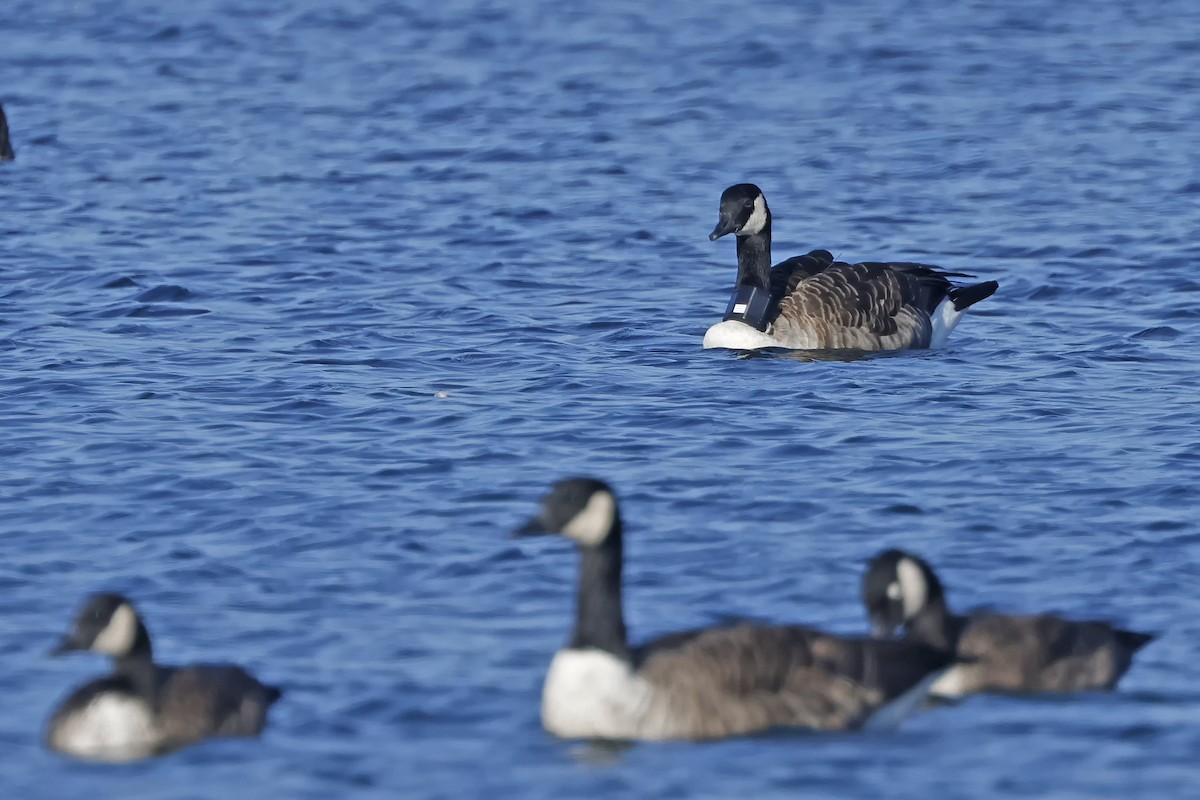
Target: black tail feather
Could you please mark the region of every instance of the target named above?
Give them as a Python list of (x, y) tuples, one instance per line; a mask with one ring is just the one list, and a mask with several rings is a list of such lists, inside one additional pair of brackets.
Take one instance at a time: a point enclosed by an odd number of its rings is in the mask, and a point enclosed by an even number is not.
[(1157, 634), (1145, 633), (1120, 629), (1116, 629), (1114, 633), (1119, 643), (1131, 652), (1135, 652), (1143, 647), (1156, 638)]
[(274, 686), (264, 685), (264, 692), (267, 704), (269, 705), (273, 704), (281, 698), (283, 694), (283, 689)]
[(6, 117), (2, 106), (0, 106), (0, 161), (8, 161), (14, 159), (14, 154), (10, 143), (9, 134)]
[(956, 311), (962, 311), (979, 302), (991, 296), (998, 288), (998, 283), (994, 281), (987, 281), (982, 283), (961, 287), (956, 287), (947, 292), (954, 305)]

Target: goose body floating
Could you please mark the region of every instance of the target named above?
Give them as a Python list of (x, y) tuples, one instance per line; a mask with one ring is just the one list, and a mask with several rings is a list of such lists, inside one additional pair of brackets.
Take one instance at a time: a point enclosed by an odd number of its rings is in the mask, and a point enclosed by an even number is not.
[(131, 603), (119, 594), (97, 594), (90, 597), (79, 612), (70, 631), (51, 654), (85, 650), (108, 655), (114, 659), (114, 670), (108, 675), (85, 684), (69, 695), (53, 713), (45, 733), (47, 747), (88, 761), (125, 762), (162, 754), (210, 737), (259, 735), (266, 723), (268, 709), (281, 695), (280, 689), (262, 684), (237, 665), (160, 666), (153, 661), (149, 633)]
[(738, 279), (723, 321), (706, 330), (703, 347), (745, 350), (773, 347), (794, 349), (880, 351), (941, 346), (968, 307), (992, 295), (999, 286), (995, 281), (959, 286), (950, 279), (972, 277), (966, 273), (948, 272), (924, 264), (869, 262), (852, 264), (835, 261), (830, 252), (818, 249), (771, 266), (771, 213), (761, 190), (753, 184), (737, 184), (726, 189), (721, 196), (719, 221), (709, 237), (714, 240), (731, 233), (737, 238)]
[(628, 644), (622, 606), (622, 524), (613, 490), (598, 480), (582, 478), (558, 482), (543, 501), (541, 512), (515, 535), (561, 534), (577, 543), (581, 558), (575, 623), (569, 644), (554, 656), (544, 683), (541, 710), (542, 723), (549, 732), (567, 738), (630, 740), (713, 739), (790, 726), (837, 731), (897, 721), (923, 700), (931, 683), (954, 661), (948, 653), (918, 643), (840, 637), (802, 626), (742, 624), (674, 633), (635, 647)]
[(1103, 621), (1074, 621), (1047, 614), (1023, 616), (978, 612), (962, 617), (949, 612), (941, 583), (926, 561), (900, 550), (885, 550), (869, 562), (863, 581), (863, 598), (875, 635), (885, 636), (903, 628), (908, 639), (953, 651), (962, 661), (935, 683), (931, 693), (945, 698), (980, 692), (1040, 693), (1113, 689), (1130, 666), (1134, 653), (1155, 638), (1150, 634), (1124, 630)]

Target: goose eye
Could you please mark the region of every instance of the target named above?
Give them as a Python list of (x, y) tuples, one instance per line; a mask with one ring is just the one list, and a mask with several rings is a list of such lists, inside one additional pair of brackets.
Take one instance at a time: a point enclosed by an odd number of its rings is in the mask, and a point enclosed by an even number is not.
[(746, 208), (752, 208), (754, 204), (754, 200), (748, 199), (743, 202), (743, 206)]

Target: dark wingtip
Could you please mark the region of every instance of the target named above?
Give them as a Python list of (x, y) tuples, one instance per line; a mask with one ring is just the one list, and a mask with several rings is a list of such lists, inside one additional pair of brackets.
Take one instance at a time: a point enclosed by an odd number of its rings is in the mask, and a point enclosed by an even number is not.
[(1120, 644), (1132, 652), (1135, 652), (1145, 646), (1157, 637), (1157, 633), (1147, 633), (1118, 629), (1114, 632)]
[[(930, 672), (942, 670), (948, 670), (961, 665), (967, 665), (974, 663), (975, 659), (959, 655), (953, 650), (928, 645), (924, 645), (924, 650), (926, 654), (926, 666)], [(890, 641), (907, 641), (894, 639)]]
[(0, 161), (9, 161), (14, 159), (14, 153), (10, 141), (7, 120), (2, 106), (0, 106)]
[(954, 304), (955, 310), (962, 311), (979, 302), (989, 297), (997, 291), (999, 284), (995, 281), (987, 281), (975, 285), (953, 288), (948, 294)]

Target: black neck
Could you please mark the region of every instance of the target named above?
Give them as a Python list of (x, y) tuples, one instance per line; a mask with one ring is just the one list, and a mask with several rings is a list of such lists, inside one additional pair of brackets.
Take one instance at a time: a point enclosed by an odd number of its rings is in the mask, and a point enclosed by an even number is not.
[(151, 642), (148, 632), (143, 623), (138, 619), (136, 633), (132, 644), (125, 654), (116, 658), (117, 668), (120, 672), (123, 665), (128, 664), (136, 666), (146, 663), (152, 663), (153, 657)]
[(737, 286), (755, 286), (770, 292), (771, 246), (771, 233), (770, 220), (768, 219), (762, 230), (757, 234), (746, 236), (737, 236), (738, 277), (737, 275)]
[(576, 623), (569, 646), (573, 649), (601, 649), (625, 659), (630, 658), (622, 607), (622, 532), (620, 518), (615, 517), (611, 532), (598, 547), (580, 547), (581, 554)]
[(154, 701), (157, 696), (157, 668), (153, 661), (152, 652), (149, 636), (145, 628), (139, 621), (137, 634), (133, 645), (127, 653), (115, 659), (114, 672), (129, 681), (138, 695)]
[(925, 608), (914, 618), (907, 623), (911, 637), (939, 649), (951, 651), (956, 650), (961, 627), (959, 619), (949, 612), (943, 597), (939, 596), (931, 600)]

